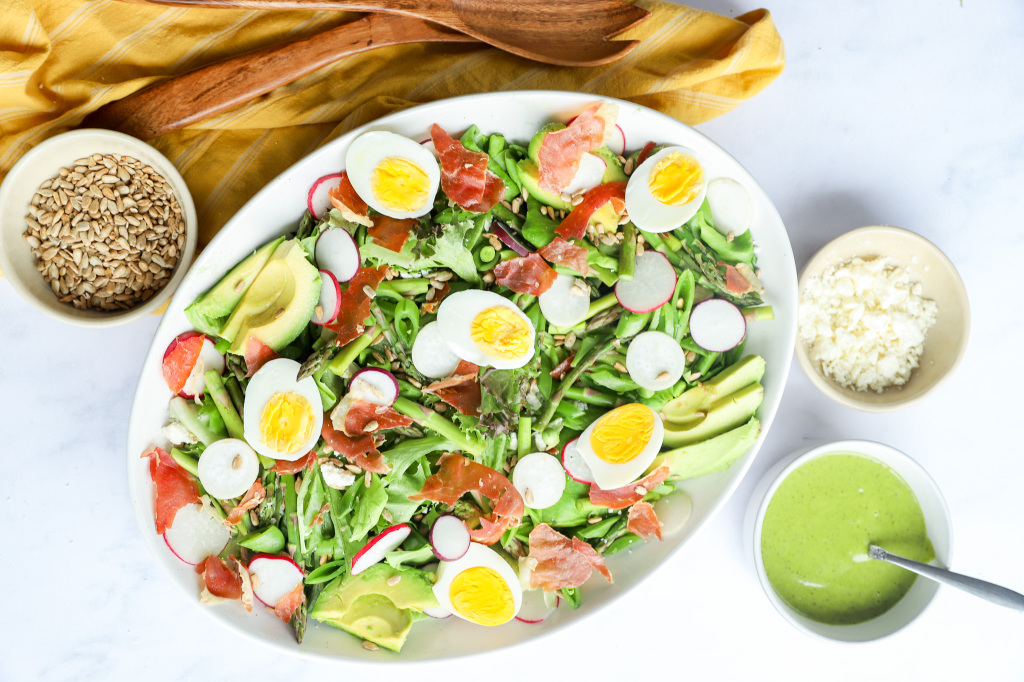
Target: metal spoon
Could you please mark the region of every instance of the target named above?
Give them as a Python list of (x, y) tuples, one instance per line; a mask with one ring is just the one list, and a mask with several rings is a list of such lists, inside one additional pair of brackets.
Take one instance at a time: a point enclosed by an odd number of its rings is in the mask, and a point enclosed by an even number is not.
[(940, 583), (949, 585), (997, 604), (1018, 610), (1024, 611), (1024, 595), (995, 584), (901, 557), (890, 553), (884, 549), (875, 545), (870, 545), (868, 555), (873, 559), (887, 562), (898, 566)]

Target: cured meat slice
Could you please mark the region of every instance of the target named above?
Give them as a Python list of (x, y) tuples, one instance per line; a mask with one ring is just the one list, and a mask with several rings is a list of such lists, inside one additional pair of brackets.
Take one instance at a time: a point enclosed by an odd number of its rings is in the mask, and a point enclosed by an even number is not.
[(522, 256), (498, 263), (494, 268), (495, 282), (510, 289), (514, 292), (533, 295), (538, 295), (548, 290), (557, 278), (557, 273), (545, 262), (543, 258), (535, 253), (531, 253), (527, 256)]
[(346, 220), (369, 227), (374, 223), (368, 216), (368, 205), (359, 196), (354, 189), (349, 178), (347, 171), (342, 171), (338, 184), (330, 189), (328, 195), (333, 205), (342, 215)]
[(316, 459), (316, 452), (311, 450), (307, 457), (293, 461), (277, 460), (275, 464), (269, 471), (279, 474), (290, 475), (298, 473), (311, 465)]
[(479, 383), (479, 366), (462, 359), (451, 376), (425, 387), (422, 392), (435, 394), (444, 402), (454, 407), (461, 413), (466, 415), (479, 416), (482, 400), (481, 389)]
[(573, 353), (557, 365), (550, 373), (551, 377), (558, 380), (562, 380), (571, 368), (573, 361), (575, 357), (575, 353)]
[(274, 608), (275, 615), (283, 621), (289, 623), (295, 612), (305, 600), (305, 596), (302, 582), (300, 581), (293, 590), (278, 601)]
[(667, 464), (663, 464), (654, 471), (643, 478), (626, 486), (610, 490), (604, 490), (595, 485), (590, 486), (589, 499), (595, 505), (615, 510), (629, 507), (641, 501), (646, 494), (665, 481), (671, 469)]
[(371, 300), (366, 291), (366, 287), (375, 290), (387, 273), (387, 266), (372, 267), (362, 267), (349, 283), (348, 287), (340, 296), (340, 312), (335, 322), (325, 326), (338, 334), (334, 344), (340, 346), (345, 345), (359, 336), (365, 329), (365, 320), (370, 314), (370, 306)]
[(259, 480), (256, 480), (239, 502), (239, 504), (230, 511), (227, 517), (222, 523), (225, 525), (234, 526), (241, 522), (243, 516), (250, 510), (258, 506), (266, 498), (266, 490)]
[(621, 214), (625, 206), (625, 194), (626, 182), (618, 181), (603, 184), (593, 188), (586, 193), (582, 201), (566, 217), (556, 229), (556, 234), (567, 240), (572, 239), (582, 239), (593, 214), (610, 200), (616, 213)]
[(600, 104), (592, 107), (573, 119), (566, 128), (548, 133), (543, 138), (538, 154), (539, 185), (543, 190), (557, 194), (572, 181), (578, 170), (583, 155), (601, 146), (609, 138), (617, 116), (617, 106), (607, 104)]
[(431, 138), (440, 157), (441, 173), (441, 188), (448, 197), (463, 209), (480, 214), (488, 211), (504, 197), (505, 190), (504, 183), (495, 175), (487, 170), (488, 164), (488, 154), (469, 150), (460, 142), (451, 138), (439, 125), (435, 124), (431, 127)]
[(662, 539), (661, 530), (661, 524), (651, 504), (645, 501), (640, 501), (631, 506), (628, 513), (627, 528), (628, 531), (648, 541), (653, 536), (660, 540)]
[(200, 502), (198, 486), (194, 478), (179, 465), (174, 460), (167, 452), (157, 446), (141, 456), (150, 458), (150, 473), (155, 489), (154, 507), (156, 532), (161, 535), (171, 526), (177, 511), (187, 505)]
[(589, 275), (589, 269), (587, 257), (587, 250), (583, 247), (575, 245), (561, 237), (557, 237), (551, 242), (536, 252), (553, 264), (560, 265), (574, 270), (584, 276)]
[(526, 561), (529, 571), (528, 581), (531, 587), (539, 587), (548, 593), (567, 587), (576, 587), (585, 583), (596, 569), (607, 581), (612, 582), (611, 574), (601, 556), (588, 544), (576, 538), (569, 539), (545, 523), (534, 527), (529, 536), (530, 551)]
[(246, 367), (246, 376), (251, 377), (265, 364), (270, 361), (281, 357), (278, 353), (251, 334), (245, 348), (244, 359)]
[(205, 590), (215, 597), (232, 600), (242, 598), (242, 586), (239, 578), (229, 567), (225, 561), (215, 556), (210, 556), (196, 566), (196, 572), (202, 576), (204, 582)]
[(178, 336), (171, 343), (165, 352), (162, 362), (162, 370), (165, 381), (172, 393), (177, 394), (182, 391), (200, 355), (206, 337), (200, 333), (190, 332)]
[(652, 153), (657, 146), (655, 142), (651, 141), (645, 144), (637, 158), (636, 165), (637, 166), (641, 165)]
[(441, 301), (450, 293), (451, 289), (449, 282), (445, 281), (443, 284), (441, 289), (432, 289), (433, 294), (430, 300), (425, 302), (422, 306), (423, 311), (428, 314), (432, 314), (436, 313)]
[(735, 266), (720, 261), (718, 265), (724, 267), (726, 280), (726, 290), (735, 295), (740, 296), (760, 289), (761, 285), (755, 273), (744, 263), (740, 263)]
[(416, 219), (405, 219), (401, 220), (382, 215), (373, 217), (373, 225), (367, 230), (367, 235), (373, 238), (373, 243), (386, 249), (396, 252), (401, 252), (417, 223)]
[(334, 427), (329, 415), (325, 415), (321, 435), (327, 445), (333, 449), (335, 453), (365, 470), (380, 474), (387, 474), (389, 469), (376, 447), (373, 436), (367, 434), (351, 437)]
[(352, 400), (345, 416), (344, 429), (347, 435), (356, 436), (388, 429), (412, 425), (412, 419), (399, 413), (390, 407), (376, 404), (365, 400)]
[[(426, 499), (450, 505), (454, 505), (465, 492), (476, 491), (493, 501), (493, 510), (489, 517), (481, 517), (481, 529), (470, 532), (473, 539), (484, 544), (493, 544), (507, 528), (518, 525), (525, 511), (525, 504), (520, 494), (506, 477), (491, 468), (468, 459), (457, 453), (446, 453), (438, 460), (438, 472), (428, 478), (420, 492), (408, 497), (413, 501)], [(496, 526), (500, 526), (501, 530), (497, 531)]]

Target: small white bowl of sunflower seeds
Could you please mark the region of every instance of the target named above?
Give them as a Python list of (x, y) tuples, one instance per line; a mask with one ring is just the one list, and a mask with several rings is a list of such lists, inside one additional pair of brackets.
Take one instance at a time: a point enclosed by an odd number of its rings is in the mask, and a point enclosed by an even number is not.
[(155, 312), (170, 298), (191, 263), (197, 240), (197, 219), (191, 194), (173, 164), (154, 148), (135, 138), (109, 130), (81, 129), (58, 135), (34, 147), (15, 164), (0, 186), (0, 270), (18, 292), (40, 311), (63, 321), (86, 326), (113, 326)]

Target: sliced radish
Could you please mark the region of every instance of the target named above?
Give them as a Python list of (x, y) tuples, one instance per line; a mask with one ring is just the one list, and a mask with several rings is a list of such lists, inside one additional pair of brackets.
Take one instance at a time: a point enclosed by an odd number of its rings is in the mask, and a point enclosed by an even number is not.
[(650, 331), (639, 334), (630, 342), (626, 356), (626, 365), (630, 378), (642, 388), (652, 391), (659, 391), (673, 386), (682, 376), (685, 366), (685, 355), (679, 343), (671, 335), (658, 331)]
[(414, 341), (411, 354), (413, 364), (417, 371), (429, 378), (438, 379), (448, 377), (458, 367), (460, 359), (451, 349), (437, 321), (432, 321), (420, 329)]
[(529, 590), (523, 592), (523, 603), (515, 619), (526, 624), (539, 624), (552, 615), (559, 606), (560, 600), (554, 593), (547, 593), (540, 590)]
[(259, 460), (252, 448), (242, 440), (233, 438), (226, 438), (214, 442), (204, 450), (198, 461), (198, 476), (207, 493), (218, 499), (231, 499), (245, 494), (256, 480), (259, 474)]
[(731, 302), (721, 299), (710, 299), (695, 306), (690, 314), (689, 325), (690, 333), (693, 339), (700, 347), (713, 352), (725, 352), (737, 346), (745, 338), (746, 322), (741, 310)]
[(258, 599), (266, 605), (272, 608), (276, 606), (281, 599), (294, 591), (296, 587), (303, 581), (304, 575), (300, 567), (288, 557), (277, 555), (259, 554), (249, 562), (248, 569), (253, 583), (253, 592)]
[(471, 541), (471, 537), (469, 529), (461, 519), (452, 515), (441, 515), (435, 521), (430, 530), (430, 540), (435, 556), (442, 561), (455, 561), (461, 558), (468, 552)]
[(521, 256), (529, 255), (532, 251), (514, 235), (507, 225), (495, 219), (490, 226), (490, 231), (499, 237), (503, 244), (514, 251)]
[(341, 290), (338, 280), (329, 270), (320, 270), (321, 282), (320, 297), (314, 312), (312, 322), (320, 327), (334, 322), (340, 313), (341, 303)]
[(689, 495), (681, 490), (666, 496), (654, 503), (653, 508), (656, 515), (662, 526), (662, 537), (668, 537), (677, 533), (685, 527), (692, 515), (693, 504)]
[(172, 340), (166, 349), (162, 359), (162, 372), (166, 383), (172, 393), (179, 394), (182, 390), (189, 377), (202, 350), (204, 335), (194, 330), (180, 334)]
[(595, 480), (593, 473), (576, 446), (578, 438), (567, 442), (563, 448), (562, 453), (562, 465), (568, 475), (575, 481), (588, 485), (594, 484)]
[(620, 156), (625, 156), (626, 142), (624, 132), (620, 126), (617, 123), (612, 130), (611, 135), (606, 145), (611, 151)]
[(379, 368), (367, 368), (358, 371), (352, 378), (349, 385), (349, 392), (364, 400), (378, 405), (389, 406), (393, 404), (399, 395), (399, 386), (397, 378), (390, 372)]
[(560, 327), (571, 327), (586, 319), (590, 304), (589, 288), (583, 280), (579, 280), (572, 276), (559, 273), (552, 285), (537, 297), (542, 314), (550, 324)]
[(676, 272), (666, 256), (656, 251), (646, 251), (641, 255), (636, 257), (633, 280), (619, 280), (615, 287), (615, 294), (618, 301), (624, 308), (636, 313), (650, 312), (665, 304), (673, 295), (676, 284)]
[(411, 528), (405, 523), (391, 526), (367, 542), (353, 557), (351, 575), (357, 575), (373, 565), (382, 561), (387, 553), (398, 548), (410, 536)]
[(164, 532), (164, 539), (173, 554), (186, 563), (195, 565), (209, 556), (219, 554), (230, 541), (231, 532), (211, 510), (198, 503), (193, 503), (183, 507), (176, 512), (172, 525)]
[(349, 232), (341, 227), (325, 230), (318, 238), (314, 248), (314, 257), (319, 268), (331, 272), (339, 282), (347, 282), (353, 278), (359, 269), (361, 263), (359, 249)]
[(339, 186), (343, 172), (339, 172), (323, 176), (315, 181), (309, 191), (307, 197), (307, 206), (311, 214), (318, 220), (322, 220), (329, 212), (333, 205), (329, 195), (331, 191)]
[(437, 158), (439, 158), (439, 155), (433, 142), (432, 138), (428, 138), (420, 143), (423, 147), (429, 151)]
[(604, 159), (592, 153), (585, 153), (581, 158), (577, 171), (570, 183), (562, 188), (562, 194), (574, 195), (579, 192), (588, 190), (601, 184), (607, 165)]
[(564, 492), (566, 481), (565, 471), (556, 457), (545, 452), (535, 452), (522, 457), (515, 466), (512, 475), (512, 484), (522, 496), (527, 507), (540, 510), (550, 507), (557, 503)]
[(180, 397), (189, 398), (202, 397), (205, 393), (205, 373), (209, 370), (215, 370), (219, 373), (223, 373), (226, 365), (224, 356), (217, 350), (216, 345), (209, 337), (204, 336), (199, 355), (182, 389), (179, 393)]
[(741, 184), (730, 178), (717, 178), (708, 184), (706, 197), (715, 227), (721, 234), (738, 236), (747, 232), (752, 222), (753, 216), (753, 206), (749, 193)]

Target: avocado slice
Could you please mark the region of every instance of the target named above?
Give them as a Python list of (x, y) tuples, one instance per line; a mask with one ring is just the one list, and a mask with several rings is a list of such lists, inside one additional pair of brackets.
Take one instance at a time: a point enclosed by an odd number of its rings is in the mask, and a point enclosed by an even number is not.
[(707, 412), (715, 401), (759, 381), (763, 376), (765, 369), (765, 360), (756, 354), (744, 357), (708, 381), (689, 389), (679, 396), (664, 405), (662, 412), (667, 422), (685, 426), (692, 423), (697, 412)]
[(346, 631), (355, 636), (396, 652), (401, 650), (414, 621), (422, 617), (422, 609), (438, 606), (430, 574), (416, 568), (395, 568), (385, 563), (377, 563), (356, 576), (349, 575), (335, 579), (324, 588), (309, 613), (310, 617)]
[(281, 242), (253, 281), (218, 335), (231, 342), (229, 352), (244, 356), (249, 337), (253, 336), (278, 352), (296, 338), (310, 321), (319, 298), (321, 285), (319, 271), (309, 262), (305, 249), (295, 239)]
[(699, 442), (726, 432), (747, 421), (754, 413), (762, 401), (764, 390), (760, 383), (753, 383), (714, 402), (707, 411), (703, 419), (685, 427), (669, 422), (665, 422), (664, 444), (671, 448), (675, 448)]
[(280, 237), (261, 247), (238, 264), (213, 287), (197, 298), (185, 310), (186, 316), (195, 329), (205, 334), (218, 336), (227, 319), (247, 290), (284, 238)]
[(756, 440), (760, 432), (760, 422), (752, 417), (744, 424), (711, 438), (665, 452), (661, 457), (671, 465), (671, 478), (676, 479), (694, 478), (710, 473), (726, 470), (741, 456), (746, 453)]
[(528, 159), (523, 159), (518, 164), (518, 172), (521, 184), (527, 191), (529, 195), (535, 198), (542, 203), (557, 209), (569, 210), (573, 208), (571, 203), (563, 200), (559, 195), (546, 191), (539, 186), (539, 171), (535, 163)]
[(566, 128), (565, 124), (554, 122), (545, 125), (532, 137), (528, 146), (528, 156), (536, 166), (540, 166), (539, 156), (539, 152), (545, 138), (548, 133)]

